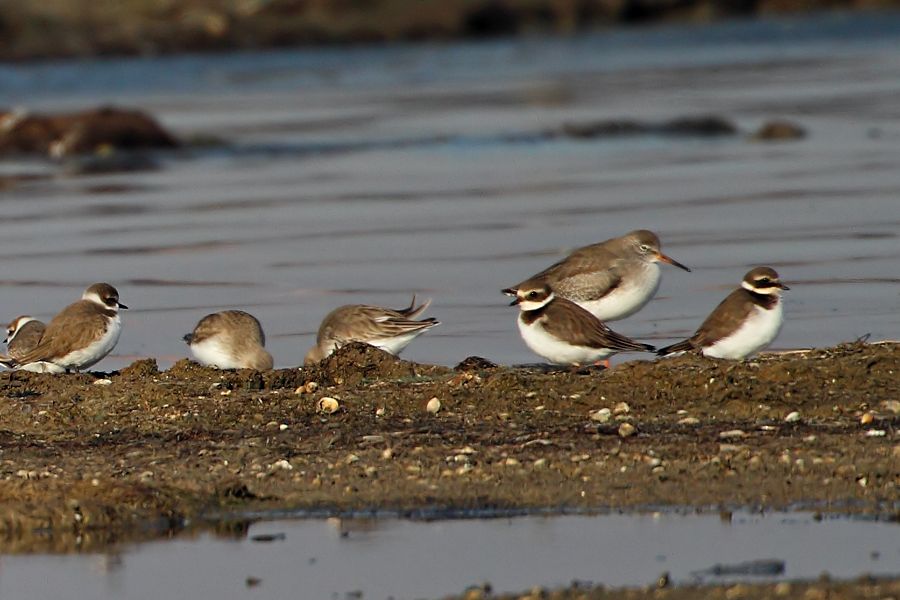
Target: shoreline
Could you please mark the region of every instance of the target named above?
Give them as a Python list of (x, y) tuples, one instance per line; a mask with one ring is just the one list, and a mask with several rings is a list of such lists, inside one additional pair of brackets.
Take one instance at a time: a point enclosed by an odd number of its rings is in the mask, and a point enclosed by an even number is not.
[(609, 28), (634, 27), (664, 24), (709, 24), (726, 20), (769, 18), (793, 18), (840, 13), (876, 13), (900, 10), (900, 0), (850, 0), (795, 3), (785, 0), (727, 4), (703, 0), (668, 2), (585, 0), (581, 2), (469, 0), (457, 0), (423, 5), (397, 1), (350, 5), (333, 0), (319, 3), (296, 4), (287, 0), (211, 3), (199, 0), (170, 5), (127, 0), (93, 10), (82, 10), (62, 0), (39, 3), (13, 3), (0, 9), (0, 62), (18, 62), (55, 59), (169, 55), (173, 54), (263, 50), (349, 45), (455, 41), (530, 35), (570, 35)]
[[(10, 538), (38, 530), (121, 537), (149, 522), (179, 525), (209, 515), (273, 510), (404, 511), (559, 510), (745, 507), (795, 510), (802, 505), (826, 513), (863, 513), (895, 518), (900, 510), (897, 487), (900, 480), (900, 400), (885, 393), (898, 378), (900, 345), (854, 343), (802, 354), (766, 355), (740, 364), (688, 356), (656, 361), (634, 361), (605, 370), (547, 372), (467, 362), (468, 370), (410, 363), (363, 345), (351, 344), (313, 368), (220, 372), (183, 360), (161, 373), (153, 360), (141, 360), (110, 376), (7, 373), (0, 377), (2, 394), (0, 529)], [(323, 398), (334, 398), (339, 408), (330, 415), (317, 410)], [(437, 413), (425, 409), (433, 397), (441, 404)]]

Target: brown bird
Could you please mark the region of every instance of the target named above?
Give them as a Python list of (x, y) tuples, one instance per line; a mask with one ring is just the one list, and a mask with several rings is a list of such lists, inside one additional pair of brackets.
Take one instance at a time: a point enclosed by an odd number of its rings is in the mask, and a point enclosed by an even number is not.
[(23, 315), (16, 318), (7, 325), (7, 336), (5, 340), (7, 347), (7, 355), (13, 359), (17, 359), (38, 345), (46, 329), (46, 324), (27, 315)]
[(274, 368), (272, 354), (265, 350), (265, 336), (261, 325), (255, 317), (243, 311), (237, 310), (227, 310), (207, 315), (200, 320), (191, 334), (184, 335), (183, 339), (190, 347), (192, 354), (202, 364), (222, 369), (247, 369), (266, 370)]
[(114, 287), (106, 283), (95, 283), (86, 289), (80, 300), (68, 306), (50, 321), (38, 345), (15, 360), (15, 367), (41, 362), (50, 363), (65, 371), (86, 369), (94, 365), (111, 352), (120, 337), (121, 325), (119, 310), (129, 308), (119, 302), (119, 294)]
[(352, 342), (362, 342), (375, 346), (392, 354), (397, 355), (416, 337), (440, 323), (435, 318), (429, 318), (418, 321), (414, 319), (427, 309), (431, 302), (431, 299), (416, 308), (415, 303), (417, 297), (413, 296), (411, 304), (403, 309), (391, 309), (368, 305), (345, 305), (334, 310), (326, 316), (319, 327), (316, 344), (307, 354), (304, 362), (308, 365), (320, 361), (345, 344)]
[(576, 303), (602, 321), (614, 321), (630, 316), (645, 306), (658, 290), (661, 274), (657, 262), (662, 261), (690, 272), (689, 268), (661, 252), (659, 237), (649, 230), (637, 230), (617, 238), (579, 248), (565, 258), (517, 285), (502, 290), (506, 295), (516, 296), (518, 291), (523, 288), (532, 289), (544, 284), (551, 286), (556, 297), (566, 299)]
[(531, 350), (555, 364), (572, 365), (590, 364), (604, 359), (618, 352), (653, 352), (655, 347), (635, 341), (613, 331), (590, 313), (573, 302), (557, 296), (548, 284), (539, 284), (532, 287), (519, 287), (516, 299), (510, 304), (519, 306), (518, 328), (523, 339)]
[(768, 346), (776, 337), (783, 323), (783, 310), (780, 292), (791, 289), (782, 283), (776, 271), (769, 267), (758, 267), (749, 271), (744, 277), (740, 287), (731, 292), (713, 311), (701, 325), (694, 335), (687, 339), (659, 350), (658, 354), (663, 355), (687, 351), (698, 351), (708, 357), (741, 360)]

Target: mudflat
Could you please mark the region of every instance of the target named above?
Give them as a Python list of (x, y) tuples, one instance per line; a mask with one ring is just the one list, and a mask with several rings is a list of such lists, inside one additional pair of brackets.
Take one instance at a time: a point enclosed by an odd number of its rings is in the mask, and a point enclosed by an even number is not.
[(108, 376), (93, 374), (49, 375), (10, 371), (1, 376), (0, 525), (8, 540), (39, 530), (102, 538), (140, 531), (150, 522), (177, 529), (185, 523), (257, 509), (307, 509), (331, 513), (375, 509), (400, 513), (424, 509), (450, 514), (488, 509), (643, 509), (668, 506), (781, 508), (803, 506), (823, 511), (897, 514), (900, 483), (900, 390), (900, 344), (856, 344), (759, 358), (744, 362), (715, 361), (695, 356), (628, 362), (610, 369), (564, 370), (499, 366), (472, 357), (453, 369), (404, 361), (365, 345), (351, 344), (314, 367), (268, 371), (220, 372), (183, 360), (161, 373), (153, 360), (142, 360)]

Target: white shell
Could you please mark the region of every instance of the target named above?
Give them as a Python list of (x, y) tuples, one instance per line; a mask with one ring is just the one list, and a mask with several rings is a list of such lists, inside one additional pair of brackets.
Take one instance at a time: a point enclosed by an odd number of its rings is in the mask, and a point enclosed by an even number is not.
[(441, 408), (441, 403), (437, 397), (432, 397), (426, 405), (426, 411), (432, 414), (436, 414)]
[(317, 403), (317, 408), (318, 412), (326, 414), (332, 414), (338, 411), (340, 407), (338, 402), (335, 398), (329, 397), (322, 397)]

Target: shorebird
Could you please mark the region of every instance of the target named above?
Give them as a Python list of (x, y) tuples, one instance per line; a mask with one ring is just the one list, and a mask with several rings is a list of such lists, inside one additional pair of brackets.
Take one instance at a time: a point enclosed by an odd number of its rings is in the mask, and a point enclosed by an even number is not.
[(274, 368), (272, 354), (265, 350), (265, 336), (260, 323), (254, 316), (239, 310), (227, 310), (207, 315), (201, 319), (190, 334), (185, 335), (183, 339), (189, 346), (194, 357), (203, 365), (224, 369), (247, 369), (266, 370)]
[(544, 283), (529, 287), (519, 286), (516, 299), (510, 304), (519, 306), (518, 326), (521, 336), (531, 350), (554, 364), (579, 366), (603, 360), (618, 352), (653, 352), (655, 347), (632, 340), (613, 331), (593, 315), (573, 302), (557, 296), (548, 284)]
[[(7, 346), (7, 354), (0, 356), (0, 366), (13, 367), (18, 359), (38, 345), (46, 328), (46, 324), (27, 315), (22, 315), (11, 321), (7, 327), (7, 336), (5, 342)], [(56, 373), (65, 372), (62, 368), (47, 362), (37, 362), (20, 365), (17, 369), (35, 372)]]
[(778, 273), (770, 267), (758, 267), (749, 271), (744, 277), (740, 286), (729, 294), (713, 311), (690, 338), (660, 349), (657, 354), (664, 355), (687, 351), (698, 351), (707, 357), (741, 360), (768, 346), (776, 337), (782, 325), (783, 315), (781, 292), (790, 288), (781, 282)]
[(44, 323), (27, 315), (24, 315), (14, 318), (6, 327), (7, 335), (4, 341), (7, 346), (7, 356), (13, 359), (17, 359), (38, 345), (44, 333), (46, 326)]
[(502, 290), (506, 295), (516, 296), (519, 290), (524, 288), (531, 289), (544, 284), (549, 285), (556, 296), (576, 303), (602, 321), (614, 321), (630, 316), (644, 307), (658, 290), (661, 274), (657, 263), (661, 261), (690, 272), (689, 268), (661, 252), (659, 237), (649, 230), (637, 230), (617, 238), (579, 248), (565, 258), (517, 285)]
[(416, 299), (414, 295), (409, 306), (403, 309), (391, 309), (368, 305), (345, 305), (334, 310), (326, 316), (319, 327), (316, 344), (307, 354), (304, 362), (308, 365), (320, 361), (345, 344), (352, 342), (363, 342), (395, 355), (399, 354), (413, 339), (440, 323), (434, 318), (419, 320), (413, 320), (427, 309), (432, 300), (415, 307)]
[(120, 309), (129, 308), (119, 302), (119, 295), (116, 289), (108, 283), (95, 283), (86, 289), (80, 300), (66, 307), (49, 322), (39, 344), (14, 360), (14, 366), (25, 368), (32, 363), (49, 363), (62, 371), (81, 370), (91, 367), (110, 353), (118, 341), (121, 331)]

